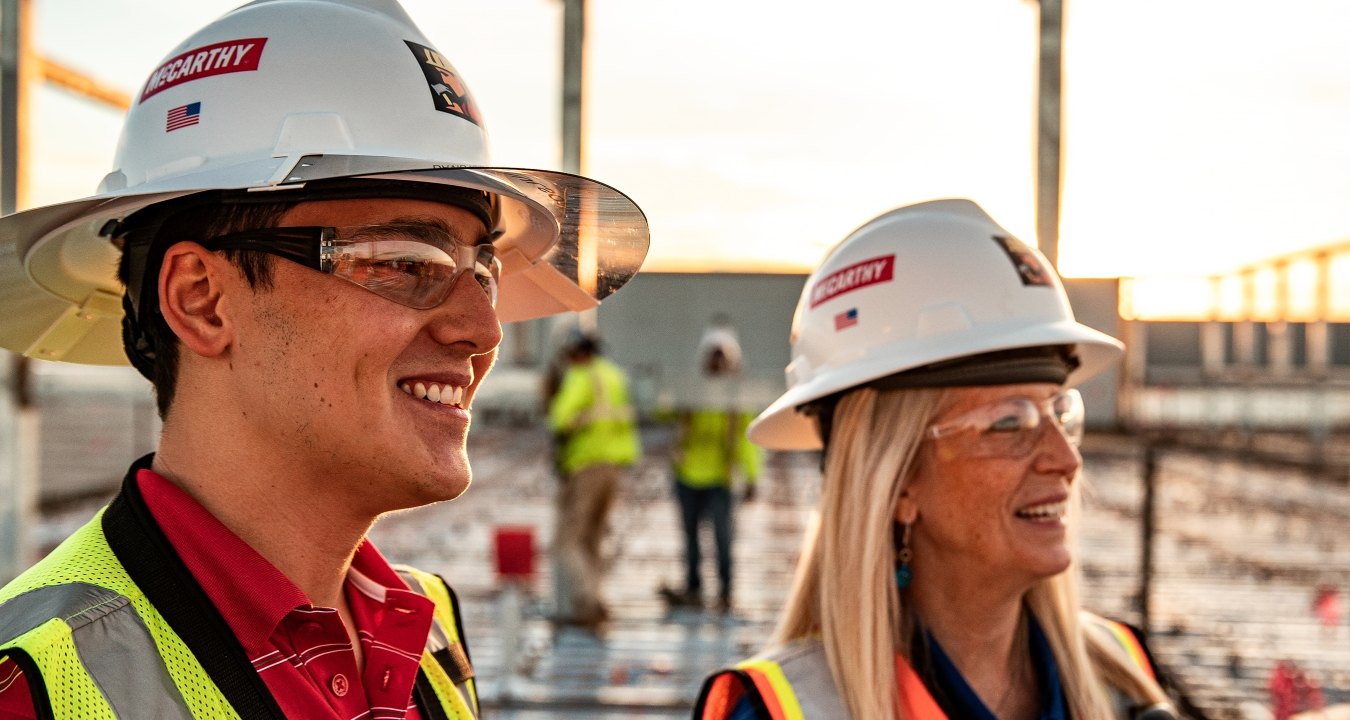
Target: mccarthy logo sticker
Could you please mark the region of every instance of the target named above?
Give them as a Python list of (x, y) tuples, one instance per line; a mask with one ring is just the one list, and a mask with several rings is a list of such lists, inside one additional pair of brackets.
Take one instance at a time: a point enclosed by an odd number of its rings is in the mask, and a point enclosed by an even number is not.
[(437, 110), (455, 115), (481, 126), (481, 117), (466, 85), (445, 57), (434, 49), (411, 41), (405, 41), (408, 46), (418, 60), (430, 88), (434, 103)]
[(876, 257), (844, 268), (824, 277), (816, 283), (811, 292), (811, 308), (828, 300), (848, 292), (879, 283), (893, 280), (895, 255), (881, 257)]
[(267, 38), (248, 38), (222, 42), (191, 50), (168, 60), (152, 73), (141, 93), (140, 102), (166, 89), (205, 77), (238, 72), (257, 71)]

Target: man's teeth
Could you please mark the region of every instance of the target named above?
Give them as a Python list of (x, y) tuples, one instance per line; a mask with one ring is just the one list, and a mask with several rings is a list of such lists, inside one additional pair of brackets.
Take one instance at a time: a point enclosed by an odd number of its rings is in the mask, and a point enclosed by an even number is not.
[(447, 385), (443, 386), (435, 383), (425, 384), (421, 382), (410, 384), (405, 382), (399, 386), (402, 391), (416, 398), (445, 405), (462, 406), (467, 388)]
[(1016, 516), (1024, 518), (1033, 519), (1056, 518), (1061, 517), (1065, 514), (1067, 507), (1067, 502), (1061, 501), (1062, 502), (1049, 503), (1027, 507), (1016, 511)]

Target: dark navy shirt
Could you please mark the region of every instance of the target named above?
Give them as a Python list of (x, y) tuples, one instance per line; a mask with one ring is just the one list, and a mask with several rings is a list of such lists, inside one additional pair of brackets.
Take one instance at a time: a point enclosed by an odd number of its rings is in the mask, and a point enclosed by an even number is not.
[[(933, 637), (925, 631), (923, 639), (930, 666), (918, 671), (931, 693), (948, 718), (967, 720), (998, 720), (983, 703)], [(1039, 720), (1068, 720), (1067, 705), (1059, 678), (1057, 665), (1044, 634), (1035, 619), (1029, 613), (1027, 617), (1031, 657), (1036, 673), (1040, 705)]]
[(727, 720), (759, 720), (748, 698), (742, 698), (733, 709), (730, 715), (728, 715)]

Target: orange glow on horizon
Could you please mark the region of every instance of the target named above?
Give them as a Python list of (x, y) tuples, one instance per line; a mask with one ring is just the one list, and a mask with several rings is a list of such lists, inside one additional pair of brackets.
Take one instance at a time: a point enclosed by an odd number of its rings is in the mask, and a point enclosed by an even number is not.
[(1223, 275), (1183, 275), (1122, 278), (1118, 311), (1124, 319), (1164, 321), (1273, 322), (1350, 321), (1350, 243), (1316, 251), (1293, 254)]
[(723, 274), (763, 274), (808, 275), (814, 268), (803, 264), (781, 261), (743, 259), (735, 262), (714, 262), (706, 258), (679, 258), (663, 257), (650, 259), (642, 265), (641, 273), (700, 273)]

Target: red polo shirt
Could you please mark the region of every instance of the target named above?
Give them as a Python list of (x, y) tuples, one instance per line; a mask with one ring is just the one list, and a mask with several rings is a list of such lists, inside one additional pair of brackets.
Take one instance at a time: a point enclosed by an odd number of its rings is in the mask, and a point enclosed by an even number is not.
[[(336, 609), (317, 607), (286, 576), (173, 483), (147, 469), (137, 474), (138, 486), (149, 509), (173, 547), (226, 621), (286, 716), (343, 720), (421, 720), (411, 697), (419, 660), (428, 638), (434, 611), (432, 600), (410, 590), (368, 539), (360, 543), (343, 586), (364, 655), (364, 671), (358, 670), (349, 637)], [(35, 717), (25, 678), (12, 661), (0, 660), (0, 720)]]

